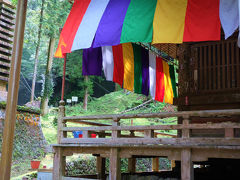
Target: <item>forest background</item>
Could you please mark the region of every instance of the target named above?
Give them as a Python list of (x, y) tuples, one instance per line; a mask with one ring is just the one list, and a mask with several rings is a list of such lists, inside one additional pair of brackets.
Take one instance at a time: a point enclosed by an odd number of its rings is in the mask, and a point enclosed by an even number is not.
[[(42, 100), (46, 98), (49, 100), (49, 104), (56, 107), (61, 97), (61, 90), (63, 70), (63, 59), (59, 59), (53, 58), (52, 63), (52, 67), (48, 68), (49, 58), (50, 42), (54, 43), (52, 51), (55, 52), (60, 35), (60, 31), (64, 24), (70, 11), (72, 5), (66, 0), (33, 0), (28, 1), (27, 18), (24, 41), (21, 71), (21, 76), (18, 105), (23, 105), (30, 101), (42, 98)], [(66, 76), (65, 99), (71, 99), (72, 96), (77, 96), (81, 102), (83, 100), (87, 90), (87, 95), (94, 95), (91, 97), (100, 97), (107, 93), (114, 91), (115, 87), (114, 83), (105, 81), (103, 77), (88, 77), (88, 80), (82, 76), (82, 57), (81, 55), (82, 51), (76, 51), (68, 55), (67, 61)], [(17, 0), (12, 0), (13, 4), (17, 5)], [(31, 88), (35, 85), (35, 91)], [(34, 77), (36, 77), (35, 83), (33, 81)]]

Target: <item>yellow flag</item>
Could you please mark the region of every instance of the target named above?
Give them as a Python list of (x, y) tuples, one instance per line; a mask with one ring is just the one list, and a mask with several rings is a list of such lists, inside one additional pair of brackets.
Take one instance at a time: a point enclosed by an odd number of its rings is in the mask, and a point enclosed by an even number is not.
[(124, 83), (123, 88), (129, 90), (129, 91), (133, 91), (134, 87), (134, 59), (133, 48), (131, 43), (124, 43), (123, 45), (122, 43), (123, 54), (124, 70)]
[(169, 70), (169, 66), (167, 62), (163, 61), (163, 66), (164, 76), (165, 92), (164, 96), (165, 102), (166, 103), (173, 104), (173, 93), (171, 80)]
[(158, 0), (157, 3), (153, 24), (153, 39), (152, 44), (163, 43), (182, 43), (183, 41), (183, 37), (185, 21), (185, 18), (187, 6), (187, 0)]

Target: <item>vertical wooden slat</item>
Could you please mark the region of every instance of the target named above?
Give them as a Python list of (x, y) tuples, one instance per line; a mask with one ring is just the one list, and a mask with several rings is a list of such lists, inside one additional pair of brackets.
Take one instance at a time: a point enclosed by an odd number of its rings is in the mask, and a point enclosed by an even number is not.
[(208, 60), (207, 55), (207, 48), (208, 47), (204, 46), (204, 61), (203, 59), (204, 63), (204, 76), (203, 85), (204, 91), (207, 90), (207, 85), (208, 87), (207, 83), (208, 79), (207, 74), (208, 69), (207, 68), (207, 58)]
[(221, 71), (220, 73), (221, 69), (220, 67), (221, 67), (220, 59), (221, 59), (220, 55), (221, 57), (220, 50), (220, 44), (218, 44), (217, 47), (217, 55), (218, 53), (217, 57), (218, 56), (217, 60), (218, 64), (217, 70), (218, 74), (218, 88), (216, 89), (221, 89), (221, 82), (222, 84), (221, 79)]
[(212, 63), (212, 59), (211, 54), (212, 56), (211, 47), (213, 46), (209, 45), (208, 48), (208, 61), (207, 59), (208, 63), (208, 66), (207, 64), (208, 70), (206, 71), (208, 71), (207, 75), (208, 74), (207, 80), (208, 78), (208, 90), (212, 90), (212, 82), (213, 84), (212, 79), (212, 67), (213, 69)]
[(240, 59), (239, 54), (240, 48), (237, 47), (236, 54), (236, 58), (237, 62), (236, 60), (237, 74), (237, 87), (240, 88), (240, 77), (239, 79), (240, 75)]
[(21, 67), (22, 54), (24, 37), (25, 26), (27, 7), (27, 0), (19, 0), (18, 2), (16, 20), (15, 26), (14, 41), (12, 56), (9, 82), (8, 91), (6, 111), (3, 136), (3, 141), (1, 154), (0, 173), (0, 180), (9, 180), (11, 173), (11, 166), (13, 146), (15, 126), (16, 122), (16, 114), (18, 95), (19, 84)]
[(230, 77), (230, 46), (229, 42), (226, 42), (226, 47), (225, 47), (227, 52), (226, 57), (227, 62), (227, 66), (225, 66), (225, 68), (226, 72), (224, 72), (228, 75), (227, 76), (226, 82), (227, 81), (226, 83), (227, 87), (225, 87), (229, 89), (230, 88), (232, 79)]
[(203, 53), (203, 47), (199, 47), (199, 52), (200, 54), (199, 58), (200, 56), (199, 62), (200, 66), (199, 71), (200, 74), (199, 79), (200, 79), (199, 84), (199, 89), (202, 90), (203, 90), (203, 55), (202, 57)]
[(226, 75), (225, 68), (225, 64), (226, 66), (225, 59), (226, 61), (225, 57), (226, 59), (225, 54), (225, 48), (226, 46), (224, 42), (222, 44), (222, 67), (221, 65), (222, 69), (222, 88), (225, 89), (226, 88), (225, 84), (226, 85), (225, 81), (226, 83), (225, 73)]
[(231, 63), (232, 71), (232, 77), (231, 81), (232, 85), (232, 88), (235, 88), (236, 86), (236, 82), (235, 71), (236, 73), (235, 69), (236, 61), (234, 52), (235, 50), (234, 42), (231, 42), (230, 46), (231, 44), (231, 59), (232, 65)]
[(216, 45), (213, 45), (212, 48), (213, 52), (212, 50), (213, 56), (212, 55), (213, 59), (213, 68), (212, 66), (213, 74), (213, 83), (212, 81), (213, 85), (213, 90), (216, 90), (217, 89), (216, 76), (216, 67), (217, 69), (216, 62)]

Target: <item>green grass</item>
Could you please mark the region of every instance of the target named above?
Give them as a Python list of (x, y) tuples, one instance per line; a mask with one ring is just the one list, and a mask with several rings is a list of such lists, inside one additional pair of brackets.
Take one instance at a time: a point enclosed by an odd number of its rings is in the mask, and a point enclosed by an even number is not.
[[(125, 111), (131, 109), (140, 105), (149, 99), (145, 96), (129, 92), (125, 92), (122, 90), (115, 92), (111, 93), (99, 98), (89, 98), (88, 109), (86, 110), (82, 109), (83, 105), (82, 103), (72, 106), (66, 106), (66, 116), (85, 116), (89, 115), (112, 114), (120, 114)], [(49, 114), (43, 117), (42, 118), (42, 126), (43, 132), (48, 143), (52, 144), (56, 143), (57, 133), (57, 108), (52, 108)], [(163, 103), (154, 101), (140, 108), (126, 113), (126, 114), (143, 113), (153, 113), (171, 110), (175, 110), (173, 106), (170, 106)], [(147, 125), (155, 125), (172, 124), (176, 124), (176, 118), (168, 118), (162, 119), (154, 118), (148, 119), (142, 118), (132, 120), (134, 126)], [(125, 119), (120, 121), (122, 125), (131, 125), (131, 119)], [(165, 132), (171, 134), (176, 134), (176, 131), (158, 131), (161, 132)], [(108, 124), (112, 122), (106, 120), (102, 120), (97, 122), (106, 123)], [(68, 126), (82, 126), (71, 123), (68, 123)]]

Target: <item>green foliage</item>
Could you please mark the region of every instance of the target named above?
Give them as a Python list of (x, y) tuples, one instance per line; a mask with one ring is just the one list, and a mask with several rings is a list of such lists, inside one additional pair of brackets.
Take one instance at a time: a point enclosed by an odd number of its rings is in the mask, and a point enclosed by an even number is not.
[(47, 73), (46, 75), (45, 73), (44, 83), (41, 85), (43, 86), (42, 91), (42, 97), (43, 99), (48, 98), (50, 98), (52, 96), (53, 92), (53, 86), (54, 86), (52, 77), (51, 73)]
[[(28, 112), (36, 114), (40, 114), (40, 109), (38, 108), (23, 106), (17, 106), (17, 111), (26, 112)], [(0, 108), (1, 108), (5, 109), (6, 107), (6, 103), (7, 102), (4, 101), (0, 102)]]

